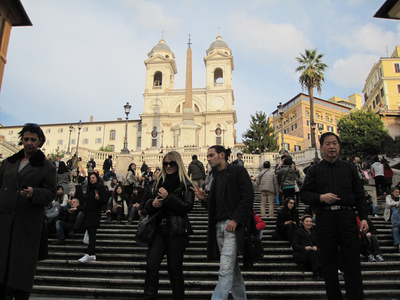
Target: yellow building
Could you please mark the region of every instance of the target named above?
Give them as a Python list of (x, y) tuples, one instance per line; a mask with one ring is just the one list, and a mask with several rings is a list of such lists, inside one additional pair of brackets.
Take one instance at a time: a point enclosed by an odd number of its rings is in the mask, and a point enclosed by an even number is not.
[(33, 26), (23, 6), (19, 0), (2, 0), (0, 6), (0, 91), (2, 83), (5, 66), (7, 62), (7, 53), (11, 31), (11, 27), (22, 26)]
[[(310, 112), (310, 100), (308, 95), (301, 93), (290, 100), (283, 104), (283, 113), (282, 117), (284, 136), (284, 148), (289, 151), (300, 151), (311, 147), (311, 135)], [(328, 100), (324, 100), (314, 96), (314, 110), (315, 115), (317, 147), (319, 137), (326, 131), (337, 133), (337, 123), (341, 116), (349, 114), (351, 109), (357, 109), (361, 108), (362, 96), (358, 94), (349, 95), (349, 100), (337, 97), (333, 97)], [(281, 116), (276, 109), (272, 114), (272, 124), (276, 127), (276, 132), (279, 138), (279, 145), (281, 145)]]
[(396, 46), (393, 54), (389, 57), (379, 59), (378, 63), (375, 63), (366, 80), (366, 82), (362, 92), (364, 93), (364, 103), (362, 109), (365, 110), (371, 110), (377, 114), (379, 114), (390, 134), (393, 138), (398, 135), (400, 135), (400, 46)]

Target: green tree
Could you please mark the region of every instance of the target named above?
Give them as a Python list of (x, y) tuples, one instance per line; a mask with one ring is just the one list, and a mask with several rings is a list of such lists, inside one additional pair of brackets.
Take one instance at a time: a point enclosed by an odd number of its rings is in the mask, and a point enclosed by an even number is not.
[(112, 147), (111, 149), (110, 145), (108, 145), (104, 147), (100, 147), (99, 150), (99, 151), (108, 152), (113, 152)]
[(60, 161), (65, 155), (65, 151), (63, 150), (60, 151), (56, 149), (55, 151), (57, 152), (53, 153), (55, 152), (51, 153), (50, 154), (50, 160), (54, 162), (55, 160), (55, 156), (59, 156), (60, 157)]
[(345, 156), (358, 156), (365, 157), (369, 155), (375, 155), (383, 152), (386, 146), (393, 144), (393, 140), (387, 131), (383, 123), (377, 114), (371, 111), (353, 111), (348, 115), (341, 117), (337, 125), (338, 131), (341, 141), (341, 148)]
[[(322, 83), (324, 80), (324, 75), (323, 73), (328, 66), (321, 61), (325, 54), (318, 54), (316, 49), (310, 50), (305, 48), (305, 54), (299, 54), (302, 56), (296, 58), (300, 65), (296, 68), (296, 72), (302, 72), (299, 78), (299, 82), (303, 90), (307, 89), (310, 99), (310, 123), (313, 124), (314, 122), (314, 104), (313, 91), (315, 87), (320, 94), (322, 90)], [(311, 146), (315, 148), (316, 144), (315, 134), (311, 131)]]
[(245, 131), (242, 135), (243, 141), (246, 146), (243, 150), (246, 153), (259, 153), (264, 152), (264, 150), (271, 152), (279, 151), (278, 138), (275, 132), (275, 128), (271, 123), (270, 125), (269, 119), (266, 114), (260, 111), (255, 114), (256, 115), (251, 115), (250, 128)]

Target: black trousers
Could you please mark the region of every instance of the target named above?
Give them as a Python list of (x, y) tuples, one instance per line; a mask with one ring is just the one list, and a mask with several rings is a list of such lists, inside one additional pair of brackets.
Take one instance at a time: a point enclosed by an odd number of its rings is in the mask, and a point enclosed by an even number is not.
[(30, 296), (30, 292), (26, 291), (18, 290), (10, 288), (7, 288), (6, 285), (4, 285), (0, 284), (0, 300), (14, 300), (12, 299), (19, 300), (28, 300)]
[(156, 229), (154, 240), (149, 246), (147, 254), (147, 261), (144, 291), (144, 299), (156, 299), (158, 291), (159, 275), (160, 265), (165, 253), (167, 257), (167, 265), (169, 277), (172, 286), (173, 296), (173, 300), (184, 299), (184, 281), (182, 267), (184, 253), (189, 241), (189, 236), (185, 235), (183, 236), (169, 235), (169, 226), (166, 226), (165, 230), (161, 228)]
[(360, 253), (358, 233), (358, 229), (355, 212), (351, 210), (339, 210), (333, 211), (324, 209), (321, 213), (317, 213), (316, 222), (317, 238), (320, 246), (322, 267), (325, 280), (326, 292), (329, 300), (343, 300), (338, 277), (338, 261), (343, 267), (345, 281), (346, 295), (346, 299), (357, 300), (364, 299), (360, 260)]
[(88, 230), (89, 239), (89, 243), (86, 252), (86, 254), (91, 255), (95, 255), (96, 249), (97, 232), (97, 228), (95, 227), (89, 227), (85, 229)]
[(375, 176), (374, 180), (375, 182), (376, 191), (376, 195), (377, 197), (383, 195), (384, 189), (384, 176)]

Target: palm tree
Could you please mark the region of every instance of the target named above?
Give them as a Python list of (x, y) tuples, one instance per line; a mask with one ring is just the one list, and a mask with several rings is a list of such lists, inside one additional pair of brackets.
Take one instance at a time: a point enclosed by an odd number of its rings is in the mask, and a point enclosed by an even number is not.
[[(310, 120), (311, 124), (315, 124), (314, 119), (314, 107), (313, 90), (315, 87), (320, 94), (322, 90), (321, 86), (324, 79), (324, 75), (323, 73), (328, 66), (321, 61), (325, 54), (318, 54), (316, 49), (310, 50), (305, 48), (305, 54), (299, 54), (302, 56), (296, 58), (300, 65), (296, 68), (296, 72), (302, 72), (299, 81), (303, 90), (307, 88), (310, 99)], [(315, 131), (311, 130), (311, 146), (316, 149)]]

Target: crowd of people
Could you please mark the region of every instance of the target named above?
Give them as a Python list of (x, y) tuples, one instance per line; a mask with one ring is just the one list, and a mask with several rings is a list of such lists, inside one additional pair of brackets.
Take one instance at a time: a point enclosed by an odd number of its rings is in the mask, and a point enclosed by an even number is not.
[[(106, 223), (130, 226), (135, 221), (140, 222), (146, 216), (155, 216), (154, 234), (147, 251), (144, 299), (157, 299), (160, 265), (165, 256), (174, 299), (184, 299), (185, 289), (182, 267), (184, 254), (189, 243), (189, 235), (193, 233), (189, 216), (196, 199), (208, 210), (207, 259), (221, 261), (218, 282), (211, 299), (226, 299), (230, 292), (235, 299), (246, 299), (246, 290), (237, 257), (242, 254), (244, 266), (253, 266), (246, 246), (249, 230), (256, 229), (249, 233), (261, 240), (266, 223), (261, 219), (276, 217), (276, 223), (273, 238), (288, 241), (293, 251), (293, 259), (301, 269), (312, 271), (314, 280), (325, 280), (328, 299), (342, 299), (337, 274), (340, 269), (345, 273), (346, 293), (352, 299), (363, 299), (363, 294), (360, 264), (360, 252), (370, 262), (384, 262), (376, 230), (368, 215), (378, 216), (371, 196), (363, 188), (369, 173), (374, 178), (379, 198), (386, 195), (385, 201), (393, 227), (393, 238), (400, 251), (400, 211), (399, 187), (391, 188), (392, 182), (384, 179), (393, 175), (387, 162), (376, 157), (371, 159), (370, 173), (366, 172), (368, 165), (361, 165), (358, 156), (352, 161), (339, 159), (340, 145), (339, 137), (332, 133), (322, 134), (320, 141), (323, 158), (301, 172), (287, 152), (281, 157), (281, 162), (271, 171), (271, 162), (265, 161), (256, 181), (261, 193), (260, 217), (253, 208), (254, 188), (252, 180), (244, 167), (243, 153), (239, 153), (232, 163), (228, 162), (231, 150), (219, 145), (209, 147), (207, 153), (207, 170), (194, 154), (187, 170), (180, 154), (173, 150), (163, 155), (162, 165), (154, 170), (143, 161), (140, 168), (134, 163), (129, 164), (126, 173), (117, 175), (111, 154), (103, 163), (100, 173), (92, 156), (85, 166), (81, 158), (74, 156), (65, 164), (57, 155), (51, 164), (39, 149), (45, 141), (44, 133), (37, 124), (26, 124), (20, 134), (23, 150), (2, 163), (0, 170), (0, 204), (4, 217), (0, 219), (3, 240), (9, 242), (0, 247), (0, 295), (10, 290), (21, 299), (29, 299), (36, 261), (41, 258), (41, 228), (45, 227), (49, 233), (57, 237), (53, 245), (66, 245), (66, 238), (75, 238), (76, 233), (85, 233), (86, 250), (79, 262), (86, 263), (96, 260), (96, 235), (101, 223), (102, 214), (106, 214)], [(29, 243), (34, 249), (22, 258), (15, 255)], [(14, 270), (14, 265), (22, 265), (29, 271), (21, 278)], [(305, 215), (300, 216), (298, 208), (300, 201), (308, 205)], [(21, 228), (26, 231), (25, 218), (32, 219), (31, 228), (21, 236)], [(25, 219), (21, 222), (19, 213), (12, 217), (14, 210), (20, 210)]]

